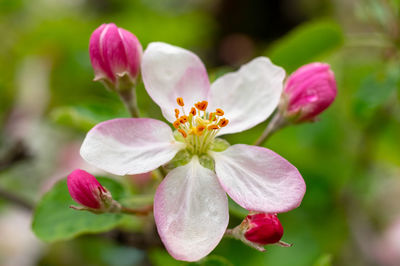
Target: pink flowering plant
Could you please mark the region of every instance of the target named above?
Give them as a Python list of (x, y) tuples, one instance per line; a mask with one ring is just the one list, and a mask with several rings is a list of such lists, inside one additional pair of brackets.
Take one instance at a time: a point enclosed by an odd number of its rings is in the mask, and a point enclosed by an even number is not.
[[(80, 155), (87, 163), (104, 172), (118, 176), (147, 174), (157, 176), (158, 183), (149, 203), (138, 208), (132, 208), (122, 201), (113, 198), (112, 193), (88, 172), (78, 169), (68, 175), (67, 184), (70, 197), (81, 206), (72, 205), (72, 209), (91, 212), (92, 217), (107, 215), (143, 215), (152, 220), (152, 212), (158, 235), (169, 254), (177, 260), (196, 261), (205, 257), (215, 248), (224, 236), (238, 239), (257, 250), (264, 251), (267, 244), (291, 246), (282, 241), (283, 227), (276, 214), (290, 211), (300, 205), (306, 190), (304, 179), (295, 166), (275, 152), (262, 146), (268, 137), (282, 127), (303, 122), (314, 121), (318, 115), (332, 103), (336, 95), (336, 85), (333, 73), (328, 64), (314, 63), (302, 67), (296, 71), (285, 81), (285, 69), (275, 65), (266, 57), (258, 57), (241, 66), (237, 71), (223, 75), (210, 84), (206, 68), (197, 55), (183, 48), (160, 42), (150, 43), (143, 53), (141, 44), (133, 34), (113, 24), (103, 24), (91, 35), (89, 50), (96, 81), (100, 81), (109, 89), (117, 93), (130, 112), (132, 118), (117, 118), (99, 123), (88, 132), (81, 146)], [(141, 117), (136, 102), (135, 86), (142, 80), (148, 94), (161, 110), (166, 122), (147, 117)], [(236, 144), (230, 145), (222, 136), (248, 130), (266, 121), (272, 114), (270, 122), (254, 145)], [(228, 196), (249, 213), (242, 223), (233, 228), (228, 229), (229, 215)]]

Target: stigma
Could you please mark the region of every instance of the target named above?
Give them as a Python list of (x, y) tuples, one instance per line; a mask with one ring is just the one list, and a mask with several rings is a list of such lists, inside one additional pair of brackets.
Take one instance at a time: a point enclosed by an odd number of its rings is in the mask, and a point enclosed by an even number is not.
[(202, 101), (195, 103), (193, 107), (190, 108), (190, 112), (186, 115), (184, 108), (184, 102), (182, 97), (178, 97), (176, 101), (181, 110), (177, 109), (174, 110), (176, 119), (173, 123), (174, 128), (181, 134), (189, 150), (194, 154), (201, 154), (206, 153), (211, 144), (215, 138), (220, 129), (228, 125), (229, 120), (223, 117), (224, 111), (219, 108), (211, 112), (207, 112), (208, 102), (206, 101)]

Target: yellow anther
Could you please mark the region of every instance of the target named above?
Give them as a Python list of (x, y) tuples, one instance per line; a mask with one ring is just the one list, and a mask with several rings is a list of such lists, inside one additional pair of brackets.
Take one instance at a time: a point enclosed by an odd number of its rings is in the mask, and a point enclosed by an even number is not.
[(180, 139), (187, 144), (187, 148), (194, 154), (202, 154), (206, 153), (216, 137), (216, 133), (223, 127), (227, 126), (230, 121), (223, 117), (225, 112), (221, 108), (217, 108), (212, 112), (207, 112), (208, 101), (200, 101), (195, 103), (193, 108), (192, 106), (189, 113), (184, 108), (184, 102), (182, 97), (177, 97), (176, 101), (179, 106), (178, 109), (174, 109), (176, 119), (173, 123), (173, 127), (183, 136), (184, 140)]
[(178, 129), (179, 133), (180, 132), (185, 139), (187, 137), (187, 133), (182, 129)]
[(209, 114), (209, 120), (212, 121), (216, 121), (217, 120), (216, 115), (217, 114), (213, 112)]
[(178, 105), (182, 106), (183, 107), (184, 106), (184, 102), (182, 97), (178, 97), (176, 100)]
[(179, 119), (180, 123), (184, 124), (185, 123), (188, 121), (188, 117), (185, 115), (181, 116)]
[(207, 127), (209, 131), (210, 130), (215, 130), (219, 129), (219, 126), (214, 124), (213, 124), (211, 125), (210, 125)]
[(179, 116), (180, 111), (177, 109), (175, 109), (175, 117), (178, 118)]
[(174, 121), (173, 124), (174, 128), (178, 129), (180, 126), (180, 121), (178, 120)]
[(206, 126), (202, 125), (198, 125), (195, 130), (196, 135), (201, 136), (203, 132), (206, 128)]
[(207, 101), (203, 101), (201, 102), (197, 102), (195, 105), (195, 107), (201, 111), (205, 111), (207, 109), (208, 103)]
[(219, 124), (218, 124), (221, 128), (226, 126), (227, 124), (228, 126), (229, 120), (228, 119), (222, 118), (219, 122)]
[(223, 116), (224, 115), (224, 111), (222, 109), (218, 108), (216, 110), (216, 115), (221, 116)]

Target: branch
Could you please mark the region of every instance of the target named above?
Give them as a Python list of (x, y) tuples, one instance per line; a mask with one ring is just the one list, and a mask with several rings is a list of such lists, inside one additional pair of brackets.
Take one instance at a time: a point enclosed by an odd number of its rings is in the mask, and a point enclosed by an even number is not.
[(25, 144), (21, 141), (17, 141), (6, 153), (1, 159), (0, 157), (0, 172), (6, 170), (11, 167), (15, 164), (21, 161), (26, 160), (31, 158), (31, 156)]
[(122, 206), (121, 211), (122, 213), (134, 215), (145, 216), (152, 212), (153, 210), (153, 205), (151, 205), (144, 207), (135, 209), (131, 208), (129, 208)]

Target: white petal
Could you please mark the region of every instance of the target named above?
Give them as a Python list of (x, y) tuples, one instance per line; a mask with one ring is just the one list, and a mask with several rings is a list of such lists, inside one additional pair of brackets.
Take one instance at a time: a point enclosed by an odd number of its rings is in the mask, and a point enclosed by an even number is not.
[(215, 160), (216, 173), (222, 186), (231, 198), (244, 208), (248, 210), (270, 213), (286, 212), (299, 206), (305, 193), (305, 184), (303, 178), (295, 167), (286, 160), (274, 152), (265, 148), (254, 146), (239, 144), (230, 147), (223, 152), (218, 153), (216, 152), (211, 153)]
[(159, 234), (164, 244), (168, 251), (175, 259), (189, 261), (195, 261), (200, 259), (210, 253), (216, 246), (222, 238), (227, 227), (229, 218), (227, 197), (224, 191), (220, 185), (214, 172), (201, 166), (195, 156), (191, 162), (183, 166), (176, 168), (170, 172), (157, 189), (154, 201), (154, 214)]
[(174, 110), (176, 108), (180, 109), (176, 101), (177, 97), (182, 97), (184, 101), (186, 113), (189, 113), (191, 107), (196, 102), (206, 100), (208, 95), (210, 86), (206, 68), (198, 57), (193, 53), (187, 50), (161, 42), (155, 42), (148, 45), (144, 53), (142, 61), (142, 75), (146, 90), (151, 97), (160, 107), (165, 118), (172, 123), (175, 119)]
[(285, 71), (281, 67), (275, 66), (267, 57), (259, 57), (244, 65), (236, 72), (226, 74), (215, 81), (211, 86), (208, 111), (213, 111), (217, 108), (221, 108), (225, 113), (224, 117), (229, 120), (229, 124), (219, 132), (219, 135), (240, 132), (253, 127), (267, 119), (277, 106), (280, 98), (283, 87), (283, 82), (285, 75)]
[(122, 119), (115, 119), (103, 122), (97, 125), (89, 131), (82, 145), (80, 152), (81, 156), (89, 163), (105, 171), (118, 175), (145, 173), (155, 169), (171, 160), (180, 149), (184, 148), (184, 144), (175, 141), (170, 127), (166, 124), (158, 120), (142, 118), (126, 118)]

